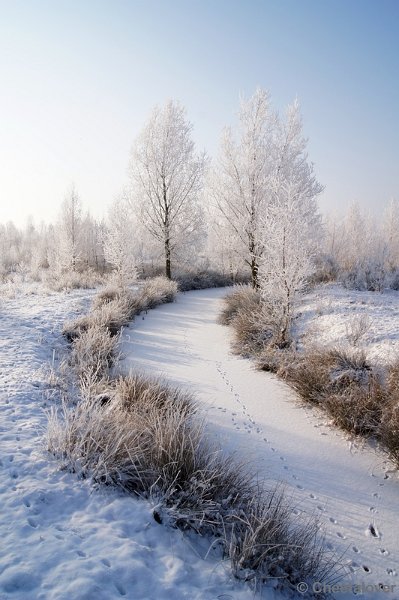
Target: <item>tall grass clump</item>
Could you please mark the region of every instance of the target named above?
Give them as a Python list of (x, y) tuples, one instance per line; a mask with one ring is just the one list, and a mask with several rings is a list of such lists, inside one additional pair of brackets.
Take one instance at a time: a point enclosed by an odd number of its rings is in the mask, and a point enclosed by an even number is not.
[(158, 277), (145, 281), (139, 289), (132, 291), (127, 288), (119, 288), (115, 286), (109, 286), (100, 291), (94, 299), (91, 311), (86, 315), (64, 324), (63, 333), (70, 343), (91, 327), (97, 326), (108, 330), (111, 335), (115, 335), (136, 316), (142, 312), (167, 302), (172, 302), (175, 298), (177, 291), (177, 284), (164, 277)]
[(335, 571), (323, 549), (323, 539), (317, 523), (312, 519), (302, 522), (293, 517), (291, 504), (279, 488), (258, 485), (248, 467), (226, 454), (206, 435), (204, 422), (191, 395), (144, 375), (137, 374), (113, 381), (107, 402), (100, 402), (95, 398), (86, 398), (77, 405), (50, 412), (47, 439), (48, 450), (60, 459), (65, 467), (98, 485), (116, 486), (131, 494), (150, 499), (154, 506), (154, 518), (157, 522), (211, 536), (226, 558), (230, 559), (235, 577), (258, 584), (277, 577), (282, 586), (292, 587), (301, 581), (330, 576)]
[(223, 325), (229, 325), (242, 311), (251, 312), (256, 312), (259, 308), (261, 300), (260, 293), (249, 286), (245, 285), (239, 285), (226, 295), (223, 300), (223, 307), (219, 317), (219, 323)]
[(379, 431), (379, 435), (383, 445), (385, 446), (394, 462), (399, 466), (399, 357), (388, 366), (387, 381), (386, 385), (387, 395), (386, 404), (382, 416)]

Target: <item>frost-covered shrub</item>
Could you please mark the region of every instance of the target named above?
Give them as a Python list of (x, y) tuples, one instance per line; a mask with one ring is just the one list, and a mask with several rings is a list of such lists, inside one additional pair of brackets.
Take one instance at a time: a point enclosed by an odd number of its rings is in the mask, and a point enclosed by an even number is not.
[(339, 267), (335, 259), (331, 256), (326, 254), (321, 253), (314, 257), (314, 272), (311, 276), (309, 280), (312, 285), (314, 285), (336, 281), (339, 273)]
[(93, 325), (83, 332), (74, 340), (70, 360), (71, 365), (76, 371), (78, 377), (85, 377), (89, 373), (100, 379), (106, 374), (114, 359), (114, 353), (118, 339), (117, 337), (112, 335), (109, 330), (99, 325)]
[(254, 312), (258, 310), (260, 305), (261, 300), (260, 293), (249, 286), (245, 285), (238, 285), (223, 298), (223, 308), (219, 316), (219, 323), (225, 325), (229, 325), (239, 312), (244, 310), (247, 312)]
[(267, 347), (276, 343), (278, 338), (279, 328), (279, 323), (275, 322), (273, 313), (262, 303), (254, 312), (248, 309), (239, 311), (231, 322), (234, 332), (233, 350), (238, 353), (245, 356), (250, 356), (258, 353), (262, 351)]
[(230, 286), (234, 283), (231, 276), (214, 270), (205, 270), (201, 271), (186, 272), (175, 275), (173, 279), (177, 282), (180, 291), (184, 291), (204, 289)]
[(375, 291), (382, 292), (387, 285), (388, 282), (387, 275), (384, 264), (380, 261), (366, 260), (360, 263), (357, 263), (350, 269), (342, 273), (342, 282), (345, 287), (349, 289), (353, 289), (361, 291)]
[(67, 291), (80, 288), (87, 289), (92, 289), (103, 283), (104, 279), (102, 275), (90, 269), (80, 271), (56, 271), (50, 270), (43, 272), (43, 283), (52, 290), (57, 291)]
[(129, 375), (117, 378), (115, 382), (115, 394), (119, 399), (122, 407), (128, 411), (132, 408), (136, 411), (139, 405), (141, 410), (153, 408), (162, 409), (169, 405), (173, 405), (180, 411), (188, 414), (196, 412), (196, 404), (192, 395), (159, 379), (139, 373), (133, 373)]
[(364, 435), (377, 434), (386, 401), (386, 394), (380, 373), (370, 365), (364, 352), (358, 350), (328, 349), (317, 349), (310, 352), (305, 352), (297, 356), (295, 360), (287, 361), (284, 371), (284, 377), (289, 384), (299, 395), (304, 401), (322, 406), (332, 417), (336, 425), (352, 433)]
[(327, 394), (324, 403), (335, 424), (345, 430), (358, 435), (376, 435), (379, 431), (381, 420), (385, 409), (386, 397), (383, 387), (377, 378), (373, 377), (366, 386), (353, 382), (345, 386), (340, 392)]
[(387, 276), (387, 286), (391, 289), (398, 291), (399, 289), (399, 268), (397, 268), (390, 271)]
[(171, 302), (175, 299), (178, 289), (177, 283), (162, 276), (160, 276), (145, 281), (140, 291), (139, 296), (143, 309), (151, 309), (161, 304)]

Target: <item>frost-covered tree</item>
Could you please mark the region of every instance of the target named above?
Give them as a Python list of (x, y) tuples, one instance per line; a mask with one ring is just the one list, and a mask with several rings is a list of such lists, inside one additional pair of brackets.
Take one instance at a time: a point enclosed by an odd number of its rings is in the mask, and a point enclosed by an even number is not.
[(381, 234), (387, 248), (387, 269), (392, 272), (399, 268), (399, 202), (392, 198), (383, 212), (381, 230)]
[(198, 233), (202, 228), (202, 216), (199, 201), (199, 194), (201, 190), (206, 156), (196, 154), (194, 144), (191, 138), (192, 126), (186, 117), (184, 108), (177, 102), (169, 101), (163, 108), (156, 107), (146, 125), (134, 144), (131, 157), (130, 172), (133, 186), (132, 193), (132, 206), (138, 213), (143, 224), (162, 247), (165, 263), (165, 274), (170, 279), (172, 271), (172, 261), (179, 249), (198, 240)]
[(131, 217), (131, 210), (125, 199), (122, 197), (116, 200), (110, 209), (108, 217), (107, 230), (104, 241), (104, 251), (105, 259), (113, 266), (117, 282), (122, 288), (136, 279), (137, 273), (135, 263), (135, 242), (134, 244), (135, 233)]
[(52, 258), (52, 267), (59, 271), (77, 271), (81, 257), (82, 207), (80, 199), (74, 186), (72, 186), (61, 206), (59, 217), (54, 232), (54, 242), (55, 246)]
[(276, 115), (271, 111), (269, 94), (259, 88), (249, 100), (241, 102), (239, 114), (239, 125), (238, 136), (234, 135), (231, 128), (226, 128), (223, 134), (219, 155), (210, 176), (209, 191), (214, 202), (232, 235), (230, 242), (231, 246), (250, 268), (253, 287), (258, 287), (258, 272), (262, 249), (260, 227), (260, 222), (268, 201), (268, 180), (274, 173), (276, 162)]
[(288, 106), (284, 119), (278, 119), (277, 124), (277, 133), (275, 145), (275, 149), (277, 157), (275, 168), (271, 182), (271, 188), (274, 192), (276, 181), (284, 185), (294, 185), (297, 191), (296, 193), (301, 193), (304, 198), (315, 198), (323, 191), (323, 187), (317, 180), (314, 171), (313, 163), (309, 162), (307, 151), (307, 144), (308, 140), (304, 137), (302, 118), (298, 100), (295, 100), (292, 104)]
[(317, 204), (317, 197), (323, 189), (315, 177), (313, 166), (308, 160), (306, 149), (307, 142), (302, 133), (302, 121), (297, 100), (288, 108), (285, 120), (278, 122), (278, 130), (276, 146), (277, 152), (277, 159), (274, 177), (269, 177), (267, 200), (261, 217), (263, 250), (261, 256), (260, 285), (263, 297), (276, 309), (281, 327), (279, 343), (287, 343), (290, 338), (290, 332), (297, 296), (302, 290), (307, 280), (314, 270), (314, 258), (321, 230), (321, 221)]
[(93, 269), (98, 272), (104, 272), (105, 266), (105, 261), (103, 243), (106, 229), (104, 221), (98, 221), (91, 216), (89, 212), (87, 212), (81, 223), (81, 240), (80, 244), (81, 262), (84, 269)]
[(262, 222), (264, 251), (262, 255), (259, 271), (262, 295), (268, 306), (272, 308), (276, 321), (280, 326), (280, 338), (278, 342), (284, 344), (289, 342), (291, 325), (298, 295), (303, 289), (309, 277), (314, 272), (314, 260), (318, 246), (321, 222), (315, 196), (305, 194), (300, 182), (280, 182), (276, 180), (271, 189), (271, 197)]

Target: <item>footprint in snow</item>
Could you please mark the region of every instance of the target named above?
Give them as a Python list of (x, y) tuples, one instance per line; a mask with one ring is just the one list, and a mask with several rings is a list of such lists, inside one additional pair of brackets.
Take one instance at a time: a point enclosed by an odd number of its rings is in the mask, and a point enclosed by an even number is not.
[(28, 524), (33, 528), (37, 528), (38, 526), (37, 522), (32, 518), (29, 517), (27, 520)]
[(118, 582), (114, 582), (114, 584), (118, 592), (121, 596), (126, 596), (126, 592), (127, 593), (124, 587)]
[(317, 496), (312, 493), (309, 495), (311, 499), (317, 499)]
[(346, 537), (343, 533), (339, 532), (336, 533), (337, 537), (339, 537), (341, 539), (346, 539)]
[(296, 489), (303, 490), (304, 490), (304, 487), (303, 486), (298, 484), (296, 487), (298, 488)]
[(330, 517), (329, 520), (332, 524), (337, 524), (337, 520), (332, 517)]
[(394, 569), (390, 568), (389, 567), (386, 571), (388, 575), (392, 576), (396, 576), (397, 574), (397, 573)]
[(87, 558), (85, 557), (87, 556), (85, 552), (80, 550), (78, 550), (77, 549), (76, 554), (79, 556), (83, 558)]
[(385, 556), (389, 555), (389, 551), (385, 550), (387, 549), (381, 548), (379, 550), (380, 554), (384, 555)]
[(366, 535), (369, 536), (371, 535), (372, 537), (377, 538), (381, 538), (380, 533), (374, 524), (370, 523), (367, 528), (366, 531)]
[(355, 546), (352, 547), (353, 552), (358, 553), (360, 553), (360, 550)]
[(111, 566), (111, 564), (109, 560), (105, 558), (100, 560), (102, 561), (101, 562), (106, 566), (110, 568)]
[(322, 505), (318, 505), (317, 508), (319, 511), (324, 512), (325, 512), (326, 509)]
[(365, 573), (370, 574), (371, 572), (370, 566), (369, 568), (367, 565), (362, 565), (362, 567)]

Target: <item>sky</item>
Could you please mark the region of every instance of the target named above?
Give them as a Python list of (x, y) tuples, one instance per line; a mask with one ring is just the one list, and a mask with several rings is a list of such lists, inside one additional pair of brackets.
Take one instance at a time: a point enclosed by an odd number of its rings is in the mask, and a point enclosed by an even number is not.
[(206, 149), (211, 158), (217, 154), (221, 130), (236, 121), (240, 95), (249, 98), (258, 86), (270, 91), (274, 107), (281, 112), (297, 97), (300, 101), (309, 156), (319, 180), (326, 188), (319, 200), (322, 212), (342, 212), (355, 200), (365, 209), (376, 213), (392, 198), (399, 197), (399, 0), (24, 0), (0, 0), (0, 224), (10, 220), (22, 227), (30, 215), (36, 223), (55, 221), (60, 205), (73, 183), (85, 207), (97, 218), (101, 218), (128, 181), (129, 150), (154, 107), (174, 98), (183, 104), (194, 127), (193, 136), (199, 150)]

